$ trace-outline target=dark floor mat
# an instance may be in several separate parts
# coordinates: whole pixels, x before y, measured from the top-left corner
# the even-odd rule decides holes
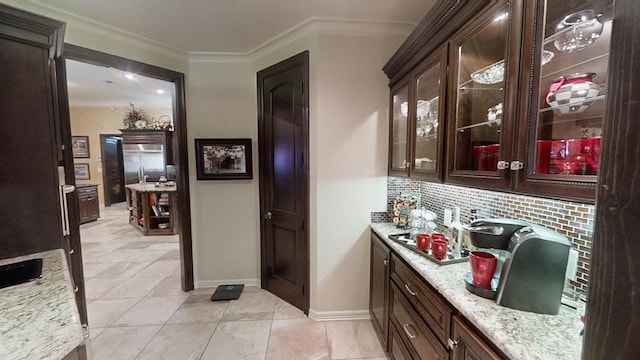
[[[211,297],[211,301],[231,300],[235,300],[239,298],[244,287],[244,284],[232,284],[230,285],[221,285],[217,287],[215,291]]]

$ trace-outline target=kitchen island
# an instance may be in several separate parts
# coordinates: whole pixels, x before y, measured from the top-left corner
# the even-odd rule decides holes
[[[168,235],[177,234],[178,230],[177,223],[177,187],[175,183],[171,182],[166,184],[150,183],[130,184],[125,186],[126,190],[126,199],[129,212],[129,223],[145,235]]]
[[[36,280],[0,289],[0,306],[2,313],[0,320],[0,359],[6,360],[33,359],[62,359],[84,344],[83,333],[73,291],[73,286],[63,249],[57,249],[14,258],[0,260],[0,265],[9,264],[36,258],[43,258],[42,278]]]
[[[370,229],[396,254],[408,264],[451,305],[455,312],[464,318],[489,340],[498,350],[511,359],[554,359],[580,359],[582,343],[580,315],[585,314],[583,309],[576,310],[562,305],[559,315],[545,315],[522,311],[500,306],[493,301],[475,295],[466,290],[463,275],[471,270],[468,263],[459,263],[440,266],[389,238],[388,235],[406,232],[388,223],[372,223]]]

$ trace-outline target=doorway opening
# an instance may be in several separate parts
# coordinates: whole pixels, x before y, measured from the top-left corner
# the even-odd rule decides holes
[[[169,92],[171,100],[171,113],[173,132],[172,146],[174,150],[174,168],[170,171],[175,171],[175,180],[177,184],[177,216],[180,257],[181,289],[185,291],[194,290],[191,220],[188,169],[185,91],[184,74],[170,70],[69,44],[65,44],[64,53],[65,60],[70,60],[93,65],[121,70],[135,77],[136,75],[169,83],[172,87]],[[101,140],[107,141],[107,145],[112,145],[116,147],[116,155],[117,159],[118,135],[106,134],[101,134]],[[105,149],[101,149],[100,161],[104,160],[107,155],[103,153]],[[103,182],[107,183],[107,171],[103,171]],[[67,84],[71,93],[73,84]],[[159,118],[164,114],[158,113],[155,119]],[[119,184],[114,188],[120,188]],[[105,196],[105,206],[107,201]]]

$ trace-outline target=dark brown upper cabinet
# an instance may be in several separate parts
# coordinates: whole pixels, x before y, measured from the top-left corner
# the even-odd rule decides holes
[[[389,174],[399,176],[409,176],[409,149],[410,149],[408,128],[409,130],[409,86],[406,81],[397,85],[391,89],[391,101],[390,106],[391,112],[390,116],[389,139]]]
[[[613,0],[582,1],[576,0],[561,1],[526,1],[523,48],[531,51],[523,51],[522,68],[528,71],[523,71],[521,79],[520,120],[523,124],[518,133],[519,140],[516,158],[524,163],[523,169],[517,172],[515,187],[517,191],[592,202],[595,196],[595,187],[599,166],[602,130],[605,118],[610,43],[613,13]]]
[[[443,47],[436,51],[418,66],[411,78],[410,107],[411,107],[410,128],[411,149],[409,176],[416,178],[438,181],[442,179],[443,172],[442,168],[444,136],[444,115],[446,91],[447,48]]]
[[[489,8],[454,35],[450,42],[451,71],[450,76],[448,119],[447,182],[485,187],[508,188],[510,180],[510,173],[507,169],[514,137],[515,105],[513,94],[517,93],[518,67],[520,44],[520,9],[512,1],[501,1]]]
[[[403,157],[402,169],[391,164],[396,158],[390,158],[390,175],[401,175],[432,181],[444,180],[449,183],[586,202],[594,202],[606,102],[610,37],[613,9],[612,0],[568,1],[544,1],[502,0],[470,3],[448,1],[437,4],[384,67],[394,97],[402,84],[406,86],[409,105],[407,109],[408,155]],[[434,151],[419,143],[425,134],[421,116],[426,99],[419,91],[434,91],[433,85],[429,90],[421,89],[417,79],[424,74],[430,77],[434,65],[442,66],[439,90],[445,93],[439,97],[438,131],[445,131],[447,140],[435,146],[436,163],[424,162]],[[442,56],[441,49],[448,49],[446,56]]]
[[[442,155],[444,132],[444,116],[445,92],[447,56],[446,48],[441,48],[428,57],[409,74],[406,81],[401,82],[391,90],[391,103],[389,169],[389,175],[404,176],[438,181],[442,179]]]

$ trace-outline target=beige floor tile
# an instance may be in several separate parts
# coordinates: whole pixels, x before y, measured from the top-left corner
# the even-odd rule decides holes
[[[259,320],[256,321],[223,322],[219,323],[200,360],[263,360],[265,357],[271,324],[271,320]]]
[[[123,315],[115,322],[114,321],[113,326],[131,326],[146,325],[165,324],[184,301],[185,297],[145,297]]]
[[[166,250],[148,250],[136,250],[128,257],[121,260],[125,261],[129,261],[133,262],[138,261],[156,261],[168,251]]]
[[[148,266],[142,270],[133,275],[136,277],[160,277],[164,278],[173,274],[180,271],[180,265],[179,261],[175,260],[159,260],[152,263]]]
[[[111,328],[105,329],[103,333],[94,341],[92,341],[92,349],[94,360],[124,360],[135,359],[156,334],[160,330],[161,326],[143,326],[139,327],[131,327]]]
[[[326,322],[327,335],[329,346],[329,351],[331,359],[347,359],[377,357],[385,357],[384,352],[369,320],[360,320],[356,321],[332,321]]]
[[[186,298],[194,292],[184,292],[181,288],[181,276],[179,272],[177,274],[175,273],[165,278],[152,290],[146,295],[150,297],[167,296],[183,296]]]
[[[126,281],[126,278],[93,278],[85,280],[85,294],[88,299],[97,299],[101,297],[119,285]]]
[[[114,277],[125,278],[132,277],[153,263],[149,262],[130,262],[122,261],[114,264],[110,263],[112,265],[94,276],[96,278],[116,278]]]
[[[273,319],[275,320],[288,319],[303,319],[308,317],[301,310],[281,299],[277,298],[276,302],[276,306]]]
[[[219,321],[227,308],[229,303],[228,301],[211,301],[209,295],[190,295],[184,302],[178,310],[173,315],[168,322],[172,324],[179,323],[217,322]]]
[[[268,292],[246,292],[248,293],[243,292],[239,299],[231,301],[221,321],[259,320],[271,320],[275,311],[276,297]]]
[[[268,360],[293,359],[329,359],[329,353],[326,332],[324,323],[314,321],[310,319],[291,319],[287,320],[274,320],[271,329],[266,358]]]
[[[157,260],[180,260],[180,253],[179,249],[172,249],[168,251]]]
[[[185,324],[165,325],[147,346],[137,359],[139,360],[193,360],[198,360],[203,352],[216,327],[216,323],[203,323],[201,324]]]
[[[136,298],[129,298],[125,299],[97,299],[87,306],[88,318],[88,322],[91,327],[108,327],[135,305],[140,299]]]
[[[92,278],[99,273],[110,267],[114,265],[113,263],[103,262],[95,262],[93,263],[83,263],[83,272],[85,279],[89,279]]]
[[[94,340],[107,328],[103,327],[91,327],[90,330],[90,337],[93,341]]]
[[[138,297],[142,297],[146,295],[161,282],[164,278],[151,278],[133,277],[125,279],[119,284],[103,295],[102,298],[117,298]],[[95,281],[100,279],[91,279]]]

